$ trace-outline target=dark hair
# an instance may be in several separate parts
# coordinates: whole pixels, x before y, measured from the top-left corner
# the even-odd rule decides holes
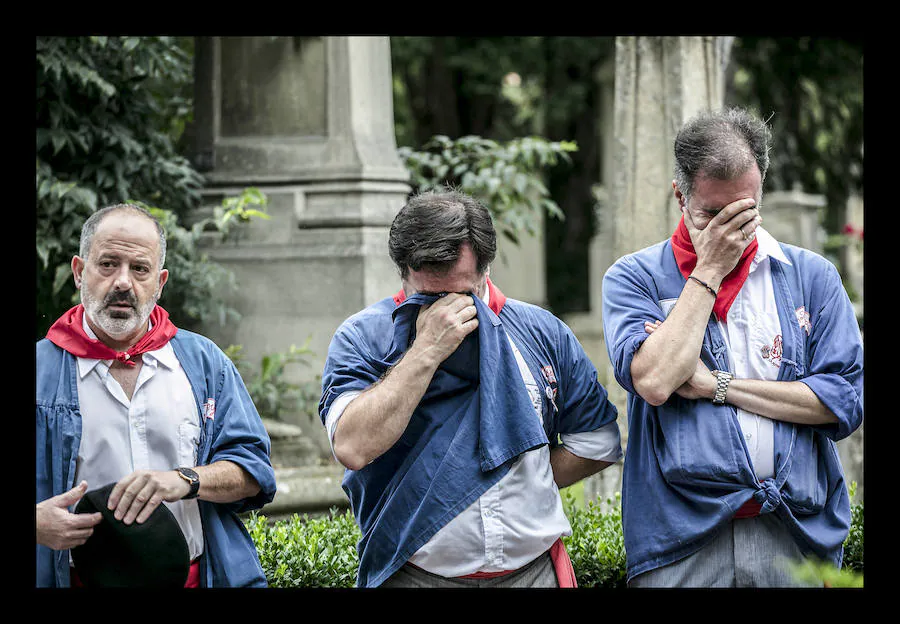
[[[694,183],[698,176],[706,176],[719,180],[732,180],[744,174],[756,162],[763,182],[770,162],[768,154],[772,134],[766,123],[745,110],[736,107],[717,111],[704,111],[687,121],[678,132],[674,142],[674,154],[675,158],[674,177],[679,190],[688,197],[692,194]]]
[[[428,191],[412,196],[394,218],[389,233],[389,255],[399,269],[402,278],[407,278],[410,269],[417,271],[424,269],[440,272],[448,270],[459,258],[462,244],[468,240],[476,257],[478,272],[484,274],[496,255],[496,235],[490,213],[478,200],[455,189],[446,189],[439,191]]]
[[[93,239],[101,221],[109,214],[116,211],[130,211],[138,213],[148,218],[154,223],[159,234],[159,269],[163,270],[166,253],[166,239],[164,229],[158,220],[146,209],[140,206],[133,204],[122,203],[108,206],[100,209],[95,212],[86,220],[81,229],[79,253],[80,257],[86,259],[89,254]]]

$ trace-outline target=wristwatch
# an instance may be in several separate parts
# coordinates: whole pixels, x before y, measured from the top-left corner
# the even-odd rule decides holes
[[[192,468],[180,467],[175,469],[180,476],[190,484],[190,491],[181,499],[184,500],[196,498],[198,495],[200,485],[199,476]]]
[[[712,401],[714,405],[723,405],[725,402],[727,390],[730,382],[733,379],[734,375],[725,371],[714,370],[710,372],[716,377],[716,389],[714,397]]]

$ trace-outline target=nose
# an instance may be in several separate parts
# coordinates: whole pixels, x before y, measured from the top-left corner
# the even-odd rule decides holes
[[[113,285],[114,290],[121,291],[129,291],[132,287],[130,269],[127,263],[123,263],[115,275]]]

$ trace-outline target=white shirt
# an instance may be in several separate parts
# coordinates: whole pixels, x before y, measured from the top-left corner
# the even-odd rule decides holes
[[[562,501],[551,470],[549,446],[544,445],[520,455],[503,478],[441,529],[410,558],[409,562],[434,574],[446,577],[462,576],[478,572],[495,572],[518,569],[548,550],[559,537],[573,533],[563,510]],[[591,432],[561,435],[562,446],[574,454],[584,458],[614,462],[623,456],[619,428],[615,421]],[[535,380],[517,347],[510,338],[510,342],[525,384],[534,405],[537,418],[541,418],[544,393]],[[326,426],[333,449],[333,438],[338,419],[347,405],[360,393],[355,391],[342,394],[333,403],[326,417]],[[487,291],[482,299],[489,304]]]
[[[775,299],[770,266],[770,257],[791,265],[775,238],[761,227],[756,227],[758,249],[751,263],[748,277],[728,311],[725,324],[719,321],[720,330],[728,346],[731,367],[735,377],[741,379],[776,380],[780,369],[782,350],[782,333]],[[737,408],[737,415],[753,467],[759,480],[774,476],[774,420]]]
[[[143,363],[130,401],[110,372],[111,361],[77,357],[77,388],[82,420],[82,436],[76,460],[75,483],[86,480],[91,490],[119,480],[137,470],[171,470],[180,466],[191,467],[196,465],[200,433],[196,404],[186,375],[177,359],[171,344],[167,343],[163,348],[142,354]],[[203,552],[203,536],[197,499],[166,503],[184,533],[192,560]],[[97,339],[84,318],[83,327],[89,337]]]

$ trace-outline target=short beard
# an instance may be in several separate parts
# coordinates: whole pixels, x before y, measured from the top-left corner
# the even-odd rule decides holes
[[[108,296],[101,302],[86,289],[83,283],[80,289],[82,303],[88,316],[111,338],[118,340],[123,340],[135,332],[142,324],[146,325],[150,315],[157,302],[158,294],[142,306],[136,308],[137,302],[132,292],[125,297]],[[106,306],[113,301],[125,301],[133,306],[133,312],[126,317],[122,318],[112,316]]]

